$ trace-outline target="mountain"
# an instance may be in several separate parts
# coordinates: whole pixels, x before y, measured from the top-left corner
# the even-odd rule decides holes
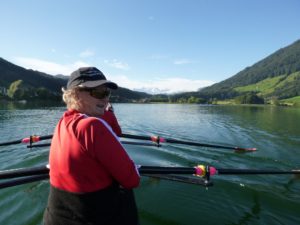
[[[33,87],[37,88],[42,87],[48,89],[49,91],[56,92],[60,92],[62,86],[65,86],[66,82],[66,81],[62,79],[56,78],[51,75],[37,71],[29,70],[26,69],[11,63],[7,61],[2,58],[0,58],[0,86],[7,88],[9,88],[10,84],[15,81],[18,80],[23,80],[24,85],[27,87]]]
[[[16,65],[0,57],[0,88],[8,89],[12,83],[18,80],[22,80],[23,87],[27,90],[31,90],[31,99],[33,94],[36,97],[43,89],[43,98],[45,95],[45,91],[46,89],[47,97],[52,98],[48,95],[52,95],[56,98],[61,99],[61,88],[66,86],[67,82],[68,76],[60,75],[53,76],[42,72],[36,71],[29,69],[29,70]],[[151,95],[143,92],[133,91],[125,88],[119,87],[118,89],[112,92],[111,100],[114,102],[133,102],[144,101],[143,99],[151,97]],[[32,91],[33,89],[39,91]]]
[[[269,56],[251,66],[246,68],[235,75],[223,81],[202,89],[197,93],[198,95],[206,98],[229,99],[249,93],[254,93],[259,96],[266,99],[274,97],[281,99],[291,98],[300,95],[300,39],[292,44],[284,48],[282,48]]]

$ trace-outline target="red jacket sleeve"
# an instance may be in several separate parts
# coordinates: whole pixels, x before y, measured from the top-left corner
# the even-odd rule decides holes
[[[103,117],[102,115],[102,119],[103,119],[110,125],[112,129],[115,133],[116,135],[120,137],[122,135],[122,131],[117,119],[115,115],[112,111],[108,110],[109,111],[105,111]]]

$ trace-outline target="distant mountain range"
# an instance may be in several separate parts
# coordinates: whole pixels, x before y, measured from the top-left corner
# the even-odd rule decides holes
[[[266,101],[274,98],[279,99],[286,99],[300,96],[300,39],[289,46],[280,49],[274,53],[251,66],[246,68],[235,75],[223,81],[202,89],[196,92],[189,92],[171,95],[162,94],[160,95],[153,95],[139,91],[135,91],[120,87],[119,89],[113,92],[112,101],[119,102],[147,102],[151,101],[174,102],[208,102],[212,99],[223,100],[228,99],[232,99],[246,95],[250,93]],[[60,75],[53,76],[39,71],[29,70],[13,64],[0,57],[0,87],[8,89],[12,82],[22,79],[24,87],[33,88],[43,88],[56,95],[61,95],[61,87],[66,86],[68,76]]]

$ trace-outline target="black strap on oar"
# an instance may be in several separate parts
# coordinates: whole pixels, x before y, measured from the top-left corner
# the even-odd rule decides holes
[[[244,148],[231,146],[219,145],[209,144],[196,142],[179,140],[175,139],[168,138],[164,138],[157,136],[145,136],[129,134],[123,133],[121,137],[132,139],[145,140],[152,141],[158,143],[166,142],[167,143],[181,144],[186,145],[204,147],[208,147],[225,149],[229,149],[234,150],[239,152],[250,151],[254,151],[257,149],[255,148]]]

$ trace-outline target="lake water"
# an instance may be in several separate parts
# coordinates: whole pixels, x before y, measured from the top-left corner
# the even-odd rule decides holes
[[[196,141],[203,143],[229,145],[244,147],[257,147],[257,152],[243,154],[234,152],[230,150],[187,146],[175,144],[163,144],[161,148],[140,146],[126,145],[125,148],[137,164],[144,165],[169,166],[194,166],[200,164],[210,165],[220,168],[237,168],[287,170],[300,168],[300,109],[296,108],[261,106],[216,106],[194,105],[156,104],[115,104],[114,108],[124,133],[128,133],[140,135],[158,135],[162,137]],[[208,188],[197,185],[187,184],[163,180],[157,180],[143,177],[140,187],[135,190],[139,213],[142,225],[190,225],[199,224],[214,225],[218,224],[233,225],[268,224],[295,225],[300,224],[300,180],[291,175],[217,175],[212,178],[214,185]],[[34,134],[41,135],[52,134],[55,126],[64,111],[64,107],[34,107],[7,105],[0,104],[0,142],[20,139]],[[42,215],[47,202],[49,183],[45,181],[32,183],[0,190],[0,225],[42,224]],[[23,144],[0,147],[0,169],[27,167],[47,164],[49,147],[28,149]]]

